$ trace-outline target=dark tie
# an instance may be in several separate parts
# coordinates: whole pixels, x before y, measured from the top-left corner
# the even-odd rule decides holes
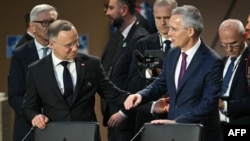
[[[171,41],[170,40],[165,40],[164,42],[165,46],[165,50],[164,51],[166,55],[171,47],[170,45],[171,43]]]
[[[122,48],[123,47],[124,39],[123,35],[121,34],[119,38],[119,43],[118,48]]]
[[[178,88],[179,86],[181,81],[185,73],[186,69],[186,62],[187,54],[184,53],[186,52],[182,52],[182,58],[181,67],[178,80]]]
[[[236,59],[237,58],[231,58],[231,63],[230,63],[226,73],[223,79],[221,92],[221,96],[223,96],[227,90],[228,88],[229,82],[231,78],[234,68],[234,63]]]
[[[66,61],[62,61],[61,64],[64,68],[63,72],[63,76],[64,90],[64,96],[67,101],[69,97],[73,95],[73,83],[70,72],[69,71],[67,67],[67,64],[70,62]]]
[[[42,50],[43,48],[43,53],[42,58],[44,58],[47,54],[47,50],[48,52],[49,47],[43,47]]]

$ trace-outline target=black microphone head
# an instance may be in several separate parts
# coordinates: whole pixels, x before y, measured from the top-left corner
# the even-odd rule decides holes
[[[137,50],[134,51],[134,56],[136,57],[137,61],[141,63],[145,61],[145,59],[141,52]]]

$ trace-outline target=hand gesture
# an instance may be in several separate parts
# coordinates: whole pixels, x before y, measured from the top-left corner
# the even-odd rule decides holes
[[[115,113],[110,117],[108,122],[108,126],[113,128],[116,127],[117,127],[127,118],[125,117],[118,112]]]
[[[137,106],[137,105],[141,103],[142,99],[141,95],[137,94],[131,94],[133,95],[129,95],[125,101],[124,104],[125,109],[128,110],[132,108]]]
[[[170,99],[169,97],[165,98],[162,98],[156,101],[154,108],[154,113],[167,113],[169,111]]]

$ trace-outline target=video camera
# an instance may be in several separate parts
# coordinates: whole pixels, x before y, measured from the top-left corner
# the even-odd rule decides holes
[[[142,55],[140,51],[136,50],[135,49],[134,54],[138,62],[138,67],[139,65],[140,69],[151,69],[152,71],[152,75],[153,77],[157,77],[158,75],[157,71],[158,69],[162,69],[164,59],[165,55],[165,53],[163,51],[159,50],[145,50],[144,55]]]

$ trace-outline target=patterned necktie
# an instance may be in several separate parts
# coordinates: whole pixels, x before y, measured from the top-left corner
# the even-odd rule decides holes
[[[228,88],[229,82],[231,78],[234,68],[234,63],[236,59],[237,58],[231,58],[231,62],[228,67],[227,71],[223,79],[221,92],[221,96],[223,96],[226,92]]]
[[[43,53],[42,58],[44,58],[47,54],[47,50],[48,52],[49,47],[43,47],[42,50],[43,48]]]
[[[178,88],[179,86],[181,81],[185,73],[186,69],[186,62],[187,54],[184,53],[186,52],[182,52],[182,58],[181,67],[178,80]]]
[[[64,96],[66,99],[70,96],[73,95],[73,83],[70,72],[69,71],[67,67],[67,64],[70,62],[66,61],[62,61],[61,64],[64,68],[63,72],[63,76],[64,90]]]

